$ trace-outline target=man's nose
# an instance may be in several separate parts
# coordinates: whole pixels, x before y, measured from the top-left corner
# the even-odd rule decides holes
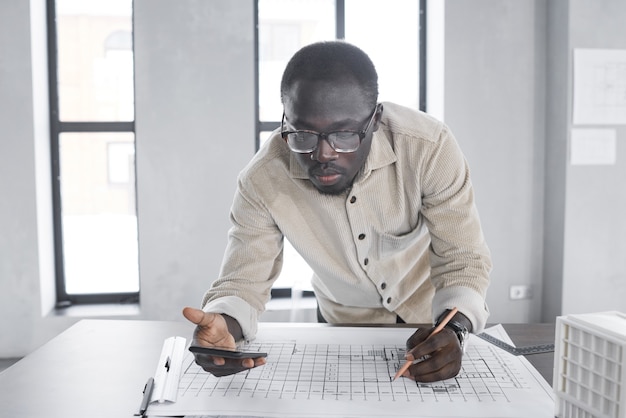
[[[319,162],[326,162],[331,161],[336,159],[338,154],[332,147],[326,138],[320,138],[318,141],[318,145],[316,149],[312,153],[311,158]]]

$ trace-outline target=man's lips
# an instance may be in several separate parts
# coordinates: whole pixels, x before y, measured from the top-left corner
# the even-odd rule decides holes
[[[328,185],[333,184],[339,179],[340,175],[341,174],[330,174],[332,175],[327,175],[319,176],[321,175],[316,175],[316,177],[321,184],[323,184]]]
[[[342,174],[336,170],[314,170],[311,172],[311,176],[318,180],[320,184],[328,185],[333,184],[338,181]]]

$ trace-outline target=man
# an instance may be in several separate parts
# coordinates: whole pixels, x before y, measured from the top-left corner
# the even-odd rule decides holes
[[[425,383],[453,377],[460,371],[463,341],[468,332],[481,332],[488,315],[485,298],[491,264],[475,205],[467,164],[447,126],[423,113],[391,103],[378,103],[378,82],[374,65],[363,51],[343,41],[310,44],[296,53],[288,63],[281,82],[281,96],[284,107],[282,125],[240,174],[231,214],[232,225],[220,275],[205,296],[202,309],[184,308],[183,315],[196,325],[194,344],[235,348],[237,340],[254,338],[258,318],[270,296],[271,285],[281,271],[284,236],[313,269],[312,285],[318,302],[320,320],[332,323],[434,323],[455,306],[459,311],[444,329],[426,340],[432,329],[421,328],[408,339],[409,359],[430,356],[409,368],[405,376]],[[226,375],[264,364],[264,359],[232,360],[196,354],[196,362],[215,375]]]

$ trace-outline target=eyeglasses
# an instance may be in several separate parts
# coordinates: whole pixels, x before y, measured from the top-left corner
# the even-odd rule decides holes
[[[379,106],[377,104],[365,128],[361,131],[342,130],[325,133],[320,133],[313,131],[306,130],[284,131],[285,114],[283,114],[281,125],[281,136],[287,143],[291,151],[298,153],[310,153],[317,149],[320,140],[324,138],[337,153],[348,153],[356,151],[369,130],[371,126]]]

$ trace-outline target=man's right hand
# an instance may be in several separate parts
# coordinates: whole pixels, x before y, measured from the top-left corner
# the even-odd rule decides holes
[[[221,348],[234,350],[236,348],[235,338],[229,329],[236,328],[240,338],[241,330],[237,321],[230,317],[221,314],[213,313],[208,313],[198,309],[187,307],[182,310],[185,318],[196,325],[193,336],[192,345]],[[237,373],[241,371],[265,364],[265,358],[226,359],[222,357],[217,357],[204,354],[195,353],[195,362],[205,370],[218,377]]]

